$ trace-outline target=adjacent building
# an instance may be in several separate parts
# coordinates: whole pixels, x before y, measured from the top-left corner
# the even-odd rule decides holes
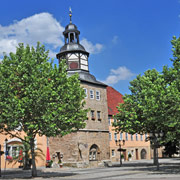
[[[150,142],[146,142],[145,140],[147,136],[146,134],[142,135],[138,134],[134,134],[134,135],[123,132],[116,132],[113,126],[112,127],[112,123],[116,121],[116,120],[113,116],[117,114],[118,113],[117,106],[121,103],[123,103],[123,98],[122,94],[117,91],[113,88],[109,86],[107,88],[108,114],[108,118],[109,132],[110,154],[110,158],[112,162],[115,162],[120,160],[120,148],[125,151],[121,152],[123,154],[121,157],[122,157],[126,160],[132,159],[133,160],[146,159],[150,159]]]

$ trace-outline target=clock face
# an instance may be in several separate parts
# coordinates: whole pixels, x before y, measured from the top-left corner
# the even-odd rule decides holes
[[[69,66],[70,69],[78,69],[78,63],[76,62],[71,62]]]

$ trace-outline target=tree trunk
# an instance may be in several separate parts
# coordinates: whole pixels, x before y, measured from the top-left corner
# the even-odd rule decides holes
[[[36,167],[35,158],[34,145],[34,138],[31,138],[30,141],[31,150],[32,162],[32,177],[36,177],[37,175],[37,171]]]
[[[153,155],[153,164],[156,165],[157,165],[157,149],[155,145],[154,144]]]
[[[29,169],[28,162],[29,158],[27,149],[26,151],[25,149],[25,155],[23,165],[23,170],[25,170]]]

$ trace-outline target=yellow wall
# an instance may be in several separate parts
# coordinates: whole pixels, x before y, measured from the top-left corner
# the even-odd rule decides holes
[[[123,142],[121,140],[121,148],[126,149],[126,153],[123,154],[126,156],[127,161],[128,159],[128,154],[131,153],[132,157],[131,159],[133,160],[137,160],[141,159],[141,152],[145,150],[147,154],[146,157],[146,159],[150,159],[151,157],[150,146],[150,142],[146,142],[145,139],[145,135],[142,136],[143,139],[141,141],[141,136],[140,134],[136,135],[138,136],[138,140],[136,140],[136,136],[134,133],[133,138],[133,140],[131,140],[131,136],[132,135],[128,134],[128,141],[126,138],[126,133],[122,133],[122,140],[125,140],[125,144],[123,146]],[[120,158],[120,152],[116,150],[120,149],[119,148],[119,143],[116,144],[114,135],[115,131],[114,132],[114,127],[112,127],[112,122],[113,124],[114,120],[111,116],[110,118],[111,125],[110,123],[109,127],[109,131],[111,134],[111,140],[109,140],[110,146],[110,156],[111,160],[115,162],[115,161],[119,161]],[[117,133],[117,140],[121,139],[120,138],[120,133]],[[112,152],[114,149],[114,155],[113,157]],[[123,153],[123,152],[121,153],[122,155]]]
[[[47,142],[47,138],[45,136],[41,137],[37,136],[37,147],[41,149],[42,150],[44,155],[43,158],[44,159],[38,158],[36,158],[36,165],[39,166],[45,166],[46,158]],[[19,142],[17,138],[11,138],[8,136],[7,136],[0,134],[0,139],[1,151],[5,151],[5,141],[6,137],[8,139],[8,143],[6,144],[10,145],[21,144],[21,142]],[[5,158],[5,154],[4,153],[1,157],[1,168],[4,169],[6,165],[6,168],[15,168],[19,167],[20,163],[13,164],[15,163],[12,162],[11,164],[8,160],[4,160],[7,158]],[[24,137],[25,134],[23,133],[22,132],[21,137]]]

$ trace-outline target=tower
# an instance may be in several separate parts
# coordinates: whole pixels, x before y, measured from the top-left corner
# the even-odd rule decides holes
[[[80,129],[76,132],[67,135],[63,137],[50,138],[49,143],[51,154],[53,157],[58,152],[63,155],[63,163],[67,165],[71,165],[80,167],[85,166],[97,166],[101,161],[109,159],[109,141],[108,118],[107,95],[106,89],[107,85],[97,80],[89,71],[88,61],[89,53],[85,49],[80,43],[79,39],[80,31],[78,30],[76,25],[72,23],[72,13],[70,10],[70,23],[66,27],[63,33],[64,37],[64,45],[60,48],[60,52],[56,56],[60,63],[61,59],[66,59],[67,67],[68,65],[67,71],[69,76],[75,73],[78,73],[81,86],[84,90],[86,94],[85,100],[86,102],[85,108],[90,110],[87,115],[86,123],[86,127],[84,129]]]

